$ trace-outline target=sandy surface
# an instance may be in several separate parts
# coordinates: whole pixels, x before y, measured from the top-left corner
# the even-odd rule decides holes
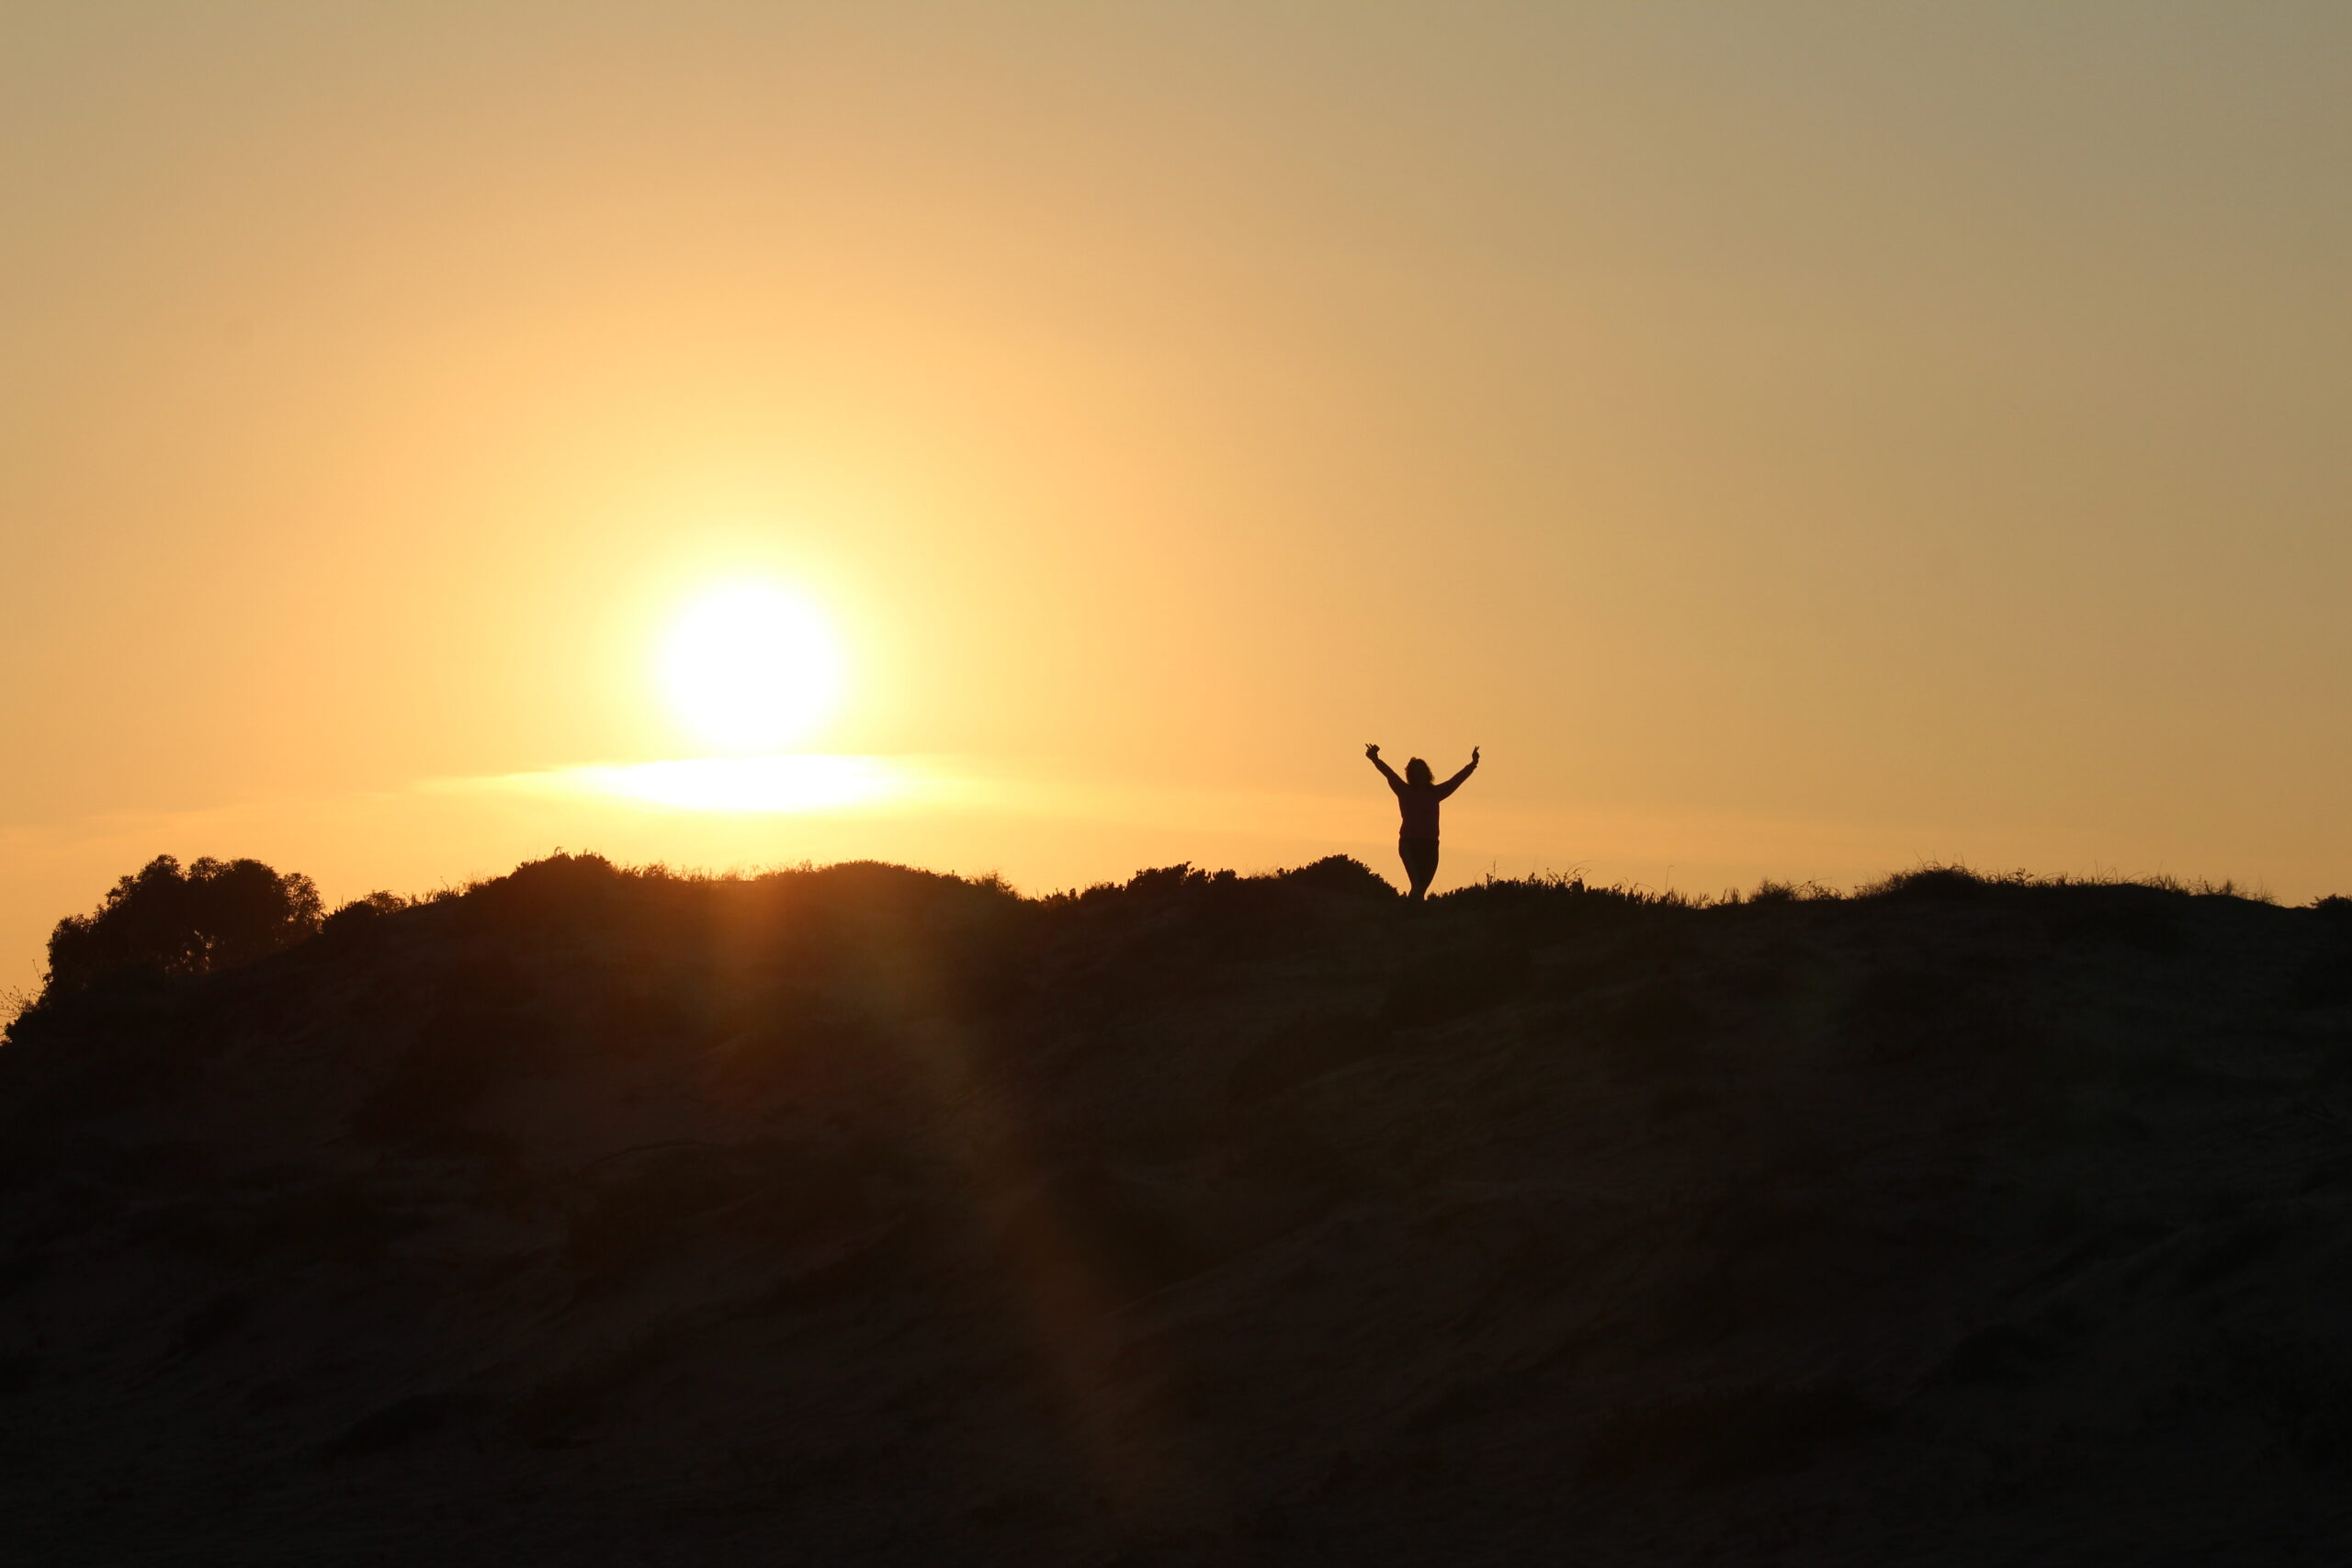
[[[2352,924],[2324,913],[2138,888],[2003,888],[1926,880],[1905,896],[1694,910],[1503,886],[1408,909],[1343,866],[1272,880],[1158,879],[1056,907],[884,867],[712,885],[630,877],[572,861],[343,930],[258,966],[198,982],[125,984],[28,1019],[0,1069],[0,1562],[52,1564],[1025,1562],[2341,1563],[2352,1558]]]

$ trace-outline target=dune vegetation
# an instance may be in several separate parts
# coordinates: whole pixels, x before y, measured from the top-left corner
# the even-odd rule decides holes
[[[77,969],[21,1014],[0,1052],[0,1510],[19,1561],[72,1562],[1860,1562],[2346,1561],[2352,1440],[2352,903],[2290,910],[2224,889],[2052,882],[1928,867],[1849,896],[1785,886],[1706,904],[1567,881],[1487,882],[1413,908],[1351,860],[1254,877],[1172,867],[1056,897],[871,863],[713,879],[561,855],[423,901],[379,895],[323,917],[284,878],[270,941]]]

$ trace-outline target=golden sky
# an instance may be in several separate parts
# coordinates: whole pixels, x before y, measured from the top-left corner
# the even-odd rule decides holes
[[[1545,868],[1708,891],[1767,874],[1848,882],[1935,856],[2039,870],[2239,877],[2296,900],[2352,885],[2342,692],[2352,649],[2352,9],[2335,5],[719,4],[147,4],[0,3],[0,985],[31,981],[48,926],[153,853],[254,855],[317,875],[329,897],[452,883],[560,846],[715,867],[869,854],[1060,886],[1182,859],[1250,869],[1351,852],[1394,874],[1394,808],[1360,750],[1487,764],[1448,808],[1443,886]],[[663,685],[662,650],[702,595],[748,582],[813,605],[838,648],[840,699],[793,743],[907,782],[896,796],[795,810],[694,810],[591,784],[710,750]]]

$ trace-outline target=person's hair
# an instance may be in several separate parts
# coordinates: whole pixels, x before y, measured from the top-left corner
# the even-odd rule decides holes
[[[1408,782],[1419,784],[1426,784],[1433,782],[1433,773],[1429,764],[1422,759],[1416,757],[1408,761],[1405,772]]]

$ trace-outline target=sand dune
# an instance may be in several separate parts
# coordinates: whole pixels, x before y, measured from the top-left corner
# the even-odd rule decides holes
[[[2143,887],[2010,886],[1930,874],[1872,897],[1690,908],[1577,888],[1495,885],[1411,909],[1351,862],[1256,879],[1168,872],[1057,902],[878,865],[705,883],[558,858],[443,902],[345,921],[289,953],[203,981],[126,981],[28,1017],[0,1061],[0,1558],[40,1563],[2315,1562],[2351,1556],[2352,920]]]

